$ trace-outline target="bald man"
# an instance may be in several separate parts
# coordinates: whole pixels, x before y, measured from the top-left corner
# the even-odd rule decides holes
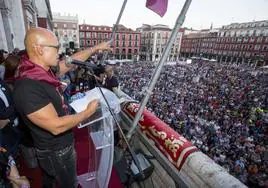
[[[64,61],[58,62],[58,57],[59,43],[55,35],[51,32],[45,29],[39,28],[32,28],[26,33],[25,40],[25,45],[28,56],[23,57],[19,67],[19,74],[18,81],[16,82],[13,96],[16,107],[25,125],[29,127],[30,129],[40,166],[44,172],[43,183],[43,187],[54,187],[56,182],[62,187],[67,188],[77,187],[76,174],[76,156],[74,148],[74,143],[73,134],[71,129],[93,114],[98,106],[98,101],[95,100],[88,104],[87,109],[75,115],[66,115],[65,106],[61,91],[61,85],[59,81],[51,71],[50,66],[56,66],[59,62],[60,70],[60,74],[63,75],[73,67],[66,67]],[[110,50],[110,46],[108,42],[102,43],[92,48],[88,48],[73,55],[72,58],[77,60],[84,61],[94,53],[99,50]]]

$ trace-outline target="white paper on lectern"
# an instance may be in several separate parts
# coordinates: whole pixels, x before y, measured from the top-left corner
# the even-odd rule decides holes
[[[78,113],[79,113],[85,110],[90,102],[95,99],[99,99],[99,97],[98,96],[94,96],[92,95],[88,92],[86,92],[84,97],[80,99],[78,99],[74,101],[71,103],[70,104],[73,109]]]
[[[101,93],[98,88],[95,88],[91,90],[86,92],[84,97],[80,99],[78,99],[74,101],[70,104],[73,109],[78,113],[81,112],[87,108],[88,103],[95,99],[99,99],[101,104],[102,105],[107,106],[107,105]],[[120,112],[120,102],[116,95],[112,92],[111,91],[104,88],[101,88],[101,89],[109,104],[111,108],[116,114]]]

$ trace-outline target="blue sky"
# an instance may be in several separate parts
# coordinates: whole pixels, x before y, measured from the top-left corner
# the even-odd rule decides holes
[[[212,22],[214,27],[218,27],[224,25],[235,22],[244,22],[256,20],[268,20],[268,0],[192,0],[192,3],[188,11],[186,19],[183,26],[190,27],[197,29],[202,29],[209,28]],[[116,21],[118,15],[123,2],[123,0],[50,0],[52,12],[68,13],[73,14],[78,14],[80,24],[84,22],[88,24],[112,26]],[[150,10],[145,7],[146,0],[128,0],[126,7],[121,20],[121,24],[134,29],[142,25],[143,23],[148,24],[164,24],[173,27],[176,19],[185,1],[186,0],[169,0],[168,9],[166,15],[162,18]]]

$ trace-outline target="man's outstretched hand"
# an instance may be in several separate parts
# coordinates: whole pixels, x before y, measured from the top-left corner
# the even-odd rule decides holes
[[[112,51],[111,44],[111,42],[109,41],[107,42],[103,42],[94,47],[96,50],[105,51]]]

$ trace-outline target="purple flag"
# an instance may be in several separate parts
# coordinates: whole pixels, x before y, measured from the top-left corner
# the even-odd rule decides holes
[[[146,7],[150,9],[162,17],[163,17],[167,10],[168,0],[147,0],[146,5]]]

